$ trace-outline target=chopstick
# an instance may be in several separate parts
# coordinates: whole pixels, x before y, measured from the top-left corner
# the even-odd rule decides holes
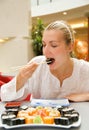
[[[11,70],[16,71],[25,67],[29,66],[29,64],[25,64],[27,65],[15,66],[16,67],[11,67]],[[47,63],[51,63],[48,61],[49,62],[45,61],[41,61],[43,62],[37,63],[38,65]]]

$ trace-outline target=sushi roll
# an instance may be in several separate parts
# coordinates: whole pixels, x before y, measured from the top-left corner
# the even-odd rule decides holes
[[[72,123],[73,123],[79,120],[79,113],[75,112],[77,113],[75,113],[69,114],[71,113],[67,114],[64,114],[63,117],[65,117],[69,118]]]
[[[42,124],[43,122],[41,116],[38,115],[34,117],[36,118],[33,119],[33,123],[36,124]]]
[[[9,125],[10,124],[10,120],[17,117],[15,116],[17,115],[11,114],[2,114],[1,116],[2,124],[5,124]]]
[[[11,119],[9,124],[10,126],[22,124],[25,124],[25,118],[14,118],[12,119]]]
[[[13,114],[17,115],[18,111],[18,109],[16,108],[12,108],[14,109],[6,109],[6,112],[9,114]]]
[[[62,111],[63,107],[61,106],[57,106],[56,108],[60,113]]]
[[[1,117],[2,124],[7,124],[8,116],[7,114],[2,114]]]
[[[64,117],[57,117],[59,118],[54,118],[54,123],[57,125],[68,125],[72,124],[72,120],[71,122],[70,118]]]
[[[79,120],[79,115],[77,114],[71,114],[72,121],[75,122]]]
[[[33,124],[33,120],[35,119],[35,116],[26,116],[25,120],[25,124]]]
[[[79,117],[79,113],[75,110],[71,112],[73,113],[71,114],[77,114]]]
[[[18,118],[18,124],[25,124],[25,118]]]
[[[24,105],[23,105],[18,109],[20,110],[24,110],[28,109],[28,106]]]
[[[8,125],[13,126],[13,125],[17,125],[18,119],[16,118],[14,118],[10,120]]]
[[[50,64],[54,62],[54,58],[47,58],[46,60],[47,64]]]
[[[68,114],[73,114],[71,113],[75,110],[73,108],[69,107],[70,108],[65,108],[61,110],[61,115]]]
[[[73,118],[72,120],[71,114],[64,114],[63,117],[65,117],[69,119],[71,125],[73,122]]]
[[[53,124],[54,122],[54,117],[46,116],[44,116],[43,119],[43,123],[46,124]]]

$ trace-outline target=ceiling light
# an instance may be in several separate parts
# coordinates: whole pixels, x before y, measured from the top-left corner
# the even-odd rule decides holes
[[[67,15],[67,12],[63,12],[63,15]]]

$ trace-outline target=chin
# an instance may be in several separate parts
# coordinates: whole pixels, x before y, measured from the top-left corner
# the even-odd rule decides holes
[[[57,68],[53,65],[51,65],[49,66],[50,70],[56,70]]]

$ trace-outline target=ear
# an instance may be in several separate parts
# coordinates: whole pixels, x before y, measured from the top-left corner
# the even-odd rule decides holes
[[[74,44],[72,42],[69,46],[69,52],[72,52],[74,47]]]

